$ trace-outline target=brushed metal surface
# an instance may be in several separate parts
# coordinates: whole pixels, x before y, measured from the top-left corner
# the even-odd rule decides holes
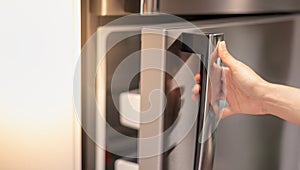
[[[155,90],[160,89],[161,91],[165,91],[165,83],[164,85],[165,77],[165,73],[162,71],[165,66],[165,61],[166,59],[163,55],[163,53],[160,54],[163,56],[149,56],[149,54],[142,51],[141,58],[141,70],[145,69],[146,71],[141,72],[140,90],[141,94],[141,109],[142,113],[145,113],[151,107],[151,103],[149,101],[151,93]],[[142,43],[141,49],[146,50],[152,48],[160,49],[164,49],[165,45],[165,38],[163,30],[158,34],[154,34],[152,31],[144,30],[143,31],[141,39]],[[159,116],[158,118],[148,123],[141,123],[139,131],[139,138],[149,138],[155,136],[159,136],[163,131],[163,123],[164,119],[163,116]],[[139,168],[145,170],[162,170],[162,155],[158,154],[150,157],[150,155],[145,158],[139,158]],[[151,143],[147,143],[139,140],[138,151],[139,149],[139,156],[143,156],[148,154],[149,150],[154,150],[158,153],[162,153],[163,140],[160,138]],[[160,102],[160,105],[154,107],[159,107],[159,111],[163,114],[164,104],[164,99],[156,95],[153,100]],[[145,120],[146,114],[141,114],[141,120]],[[152,69],[150,68],[162,68],[162,70]],[[153,111],[149,113],[152,114]]]
[[[95,15],[102,16],[111,16],[124,15],[129,14],[129,13],[125,11],[125,7],[124,4],[125,0],[90,0],[91,5],[90,6],[90,12]]]
[[[140,8],[138,9],[132,9],[129,11],[137,13],[154,12],[159,12],[171,14],[184,15],[196,15],[203,14],[207,15],[218,14],[245,14],[285,12],[291,12],[300,11],[300,1],[298,0],[257,0],[195,0],[181,1],[183,0],[163,0],[159,1],[155,0],[126,0],[106,0],[91,0],[91,13],[101,16],[114,15],[125,15],[131,12],[126,12],[125,3],[132,4],[133,8]]]
[[[155,12],[159,12],[159,0],[140,0],[140,13],[143,14],[150,14]]]
[[[294,46],[294,39],[300,39],[293,36],[300,30],[295,28],[297,17],[287,18],[256,18],[252,24],[250,20],[236,24],[232,23],[228,25],[219,26],[215,25],[215,28],[208,26],[204,31],[212,31],[223,32],[226,36],[226,40],[229,50],[235,57],[251,67],[261,76],[267,80],[276,83],[288,84],[288,78],[291,73],[291,65],[296,57],[292,53]],[[279,169],[281,158],[280,154],[285,146],[280,145],[283,136],[282,127],[284,122],[278,118],[268,115],[261,116],[241,115],[235,115],[221,121],[217,131],[217,138],[215,163],[214,170],[248,170]],[[201,24],[198,26],[201,28]],[[292,163],[297,164],[297,162]]]
[[[165,13],[185,15],[190,14],[233,14],[266,13],[279,12],[283,12],[300,11],[300,1],[296,0],[287,0],[283,1],[279,0],[262,0],[264,1],[258,0],[221,0],[223,1],[215,0],[191,0],[187,1],[177,0],[164,0],[160,2],[160,11]]]

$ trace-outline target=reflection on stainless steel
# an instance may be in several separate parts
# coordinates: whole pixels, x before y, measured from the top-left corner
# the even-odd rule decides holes
[[[90,1],[90,12],[95,15],[104,16],[109,16],[124,15],[128,14],[125,10],[124,8],[125,0],[87,0]]]
[[[155,12],[159,12],[159,0],[140,0],[140,13],[143,14],[150,14]]]
[[[145,97],[141,102],[141,108],[149,108],[147,100],[148,93],[154,89],[160,89],[166,93],[167,98],[166,108],[164,111],[164,116],[148,124],[142,124],[139,133],[139,137],[145,137],[156,134],[161,134],[165,131],[175,128],[169,126],[179,124],[180,120],[175,120],[179,117],[184,117],[183,114],[194,115],[190,112],[179,112],[184,103],[192,103],[196,116],[197,108],[197,102],[191,102],[191,94],[185,97],[185,94],[191,93],[191,89],[194,84],[193,77],[195,73],[199,72],[199,58],[196,56],[192,63],[191,60],[194,56],[190,53],[183,52],[184,46],[181,41],[186,42],[185,31],[193,32],[193,29],[184,27],[183,29],[179,29],[173,25],[165,25],[165,26],[145,28],[143,29],[142,40],[142,49],[151,48],[162,49],[162,51],[170,51],[169,55],[165,54],[159,59],[153,60],[154,56],[144,57],[142,52],[141,69],[145,68],[149,63],[153,64],[156,63],[158,67],[164,70],[168,70],[171,72],[161,74],[156,70],[149,71],[141,73],[141,95]],[[165,153],[147,158],[139,158],[139,165],[142,170],[162,170],[193,169],[194,165],[194,161],[196,137],[195,136],[196,131],[195,120],[197,116],[192,119],[183,126],[189,126],[193,128],[176,135],[178,136],[182,136],[183,139],[179,141],[173,140],[172,133],[164,138],[163,141],[157,141],[153,146],[160,145],[164,149],[168,147],[167,151]],[[170,54],[174,54],[177,57],[186,64],[191,63],[191,67],[190,70],[192,74],[187,77],[182,76],[181,73],[182,62],[173,62],[176,61]],[[204,54],[208,51],[207,44],[207,36],[198,34],[197,38],[198,42],[202,40],[204,44],[201,49],[205,49],[199,54]],[[139,146],[139,152],[144,152],[151,146],[140,143]],[[177,81],[178,85],[178,88],[174,88],[172,80],[177,78],[185,82],[184,83]],[[189,46],[200,47],[189,41]],[[177,38],[171,37],[167,35],[176,35]],[[161,100],[159,97],[155,100]]]

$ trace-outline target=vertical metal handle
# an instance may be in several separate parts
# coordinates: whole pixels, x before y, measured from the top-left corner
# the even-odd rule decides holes
[[[208,53],[202,61],[200,69],[201,79],[200,83],[201,87],[200,95],[199,100],[199,109],[197,135],[196,140],[197,138],[196,146],[195,161],[194,170],[213,170],[213,164],[215,148],[215,136],[214,131],[215,125],[206,123],[213,123],[204,119],[208,119],[209,109],[208,92],[210,87],[209,84],[210,67],[209,69],[210,58],[218,42],[223,41],[224,39],[224,33],[212,33],[207,35],[209,42],[208,49]],[[207,139],[203,140],[204,136],[208,134],[212,134]],[[222,64],[218,58],[217,64]]]

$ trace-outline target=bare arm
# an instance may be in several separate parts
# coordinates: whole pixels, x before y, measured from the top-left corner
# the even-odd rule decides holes
[[[266,87],[265,94],[262,99],[263,103],[263,108],[266,113],[270,113],[276,116],[293,123],[300,125],[300,89],[295,88],[287,86],[275,84],[270,84]]]

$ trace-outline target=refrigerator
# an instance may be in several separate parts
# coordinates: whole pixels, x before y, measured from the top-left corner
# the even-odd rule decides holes
[[[83,0],[81,4],[82,16],[82,45],[81,74],[81,109],[82,139],[82,169],[114,169],[118,170],[127,169],[154,170],[199,169],[231,170],[248,169],[300,169],[300,138],[299,127],[271,115],[264,115],[258,116],[239,114],[221,120],[208,137],[209,144],[199,142],[198,137],[202,135],[200,127],[204,126],[199,117],[206,111],[201,111],[201,100],[199,105],[191,105],[191,109],[199,109],[193,123],[188,123],[188,132],[176,143],[169,144],[170,136],[165,136],[149,141],[140,140],[153,136],[161,134],[168,130],[172,131],[173,125],[183,115],[179,113],[180,107],[186,102],[181,100],[183,95],[187,93],[194,82],[183,74],[180,78],[183,88],[179,85],[174,89],[170,84],[186,63],[192,68],[193,75],[201,70],[201,65],[216,45],[213,35],[221,35],[225,40],[230,53],[236,58],[249,66],[264,79],[271,82],[300,87],[299,69],[300,57],[300,51],[298,47],[300,42],[300,2],[291,0],[285,1],[252,1],[248,0],[238,1],[230,0],[222,1],[192,0],[185,2],[177,0],[147,1],[127,0]],[[156,109],[162,112],[151,119],[151,122],[143,121],[144,114],[139,114],[141,110],[146,111],[151,105],[148,100],[153,90],[159,90],[163,95],[156,95],[151,99]],[[146,71],[148,67],[158,67],[160,71]],[[195,52],[198,57],[191,62]],[[129,66],[123,63],[129,59]],[[144,153],[152,153],[145,157]],[[133,115],[132,120],[127,117]],[[152,51],[147,49],[157,49]]]

